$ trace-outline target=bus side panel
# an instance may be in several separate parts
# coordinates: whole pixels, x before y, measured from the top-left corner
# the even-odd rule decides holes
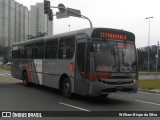
[[[45,86],[52,87],[58,89],[59,89],[59,83],[60,75],[57,75],[56,73],[56,69],[57,59],[53,59],[49,60],[45,59],[47,60],[43,60],[42,66],[42,70],[43,76],[42,74],[43,85]]]
[[[36,68],[36,64],[34,60],[26,60],[22,61],[23,66],[23,70],[25,70],[26,71],[28,76],[28,80],[30,83],[34,83],[39,84],[38,75],[37,77]],[[23,74],[23,71],[20,73]]]
[[[75,64],[74,59],[75,58],[71,59],[60,59],[57,61],[56,68],[56,74],[60,76],[64,74],[68,76],[71,82],[71,85],[72,89],[71,90],[73,94],[74,92],[74,78],[73,74],[70,70],[70,65],[71,63]],[[58,83],[59,85],[59,80]]]
[[[34,60],[35,69],[34,73],[35,71],[38,79],[38,82],[37,79],[34,83],[42,85],[42,60]]]
[[[11,72],[12,76],[15,78],[22,80],[23,72],[26,71],[28,76],[28,80],[29,82],[39,84],[37,75],[36,71],[35,64],[34,60],[12,60],[12,65],[11,69],[12,67]]]
[[[22,80],[22,67],[21,69],[19,68],[20,64],[20,61],[15,59],[12,60],[11,73],[14,78]]]
[[[71,90],[73,94],[74,92],[74,78],[72,77],[75,77],[71,74],[74,74],[70,72],[70,63],[73,63],[74,65],[74,60],[66,59],[62,59],[56,60],[58,59],[46,60],[48,59],[42,61],[42,85],[54,88],[59,89],[60,77],[64,74],[68,76],[71,82],[72,89]]]

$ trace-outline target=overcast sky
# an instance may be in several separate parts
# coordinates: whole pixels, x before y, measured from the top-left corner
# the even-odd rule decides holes
[[[137,47],[141,47],[148,46],[148,34],[149,20],[148,20],[144,18],[152,16],[155,17],[151,19],[150,24],[151,29],[150,30],[150,45],[155,45],[159,40],[160,42],[160,0],[50,0],[52,6],[58,6],[59,3],[63,3],[66,7],[68,7],[81,10],[81,13],[89,18],[92,22],[94,27],[99,27],[110,28],[121,29],[132,32],[135,34],[136,38],[136,43]],[[63,19],[59,19],[57,20],[55,16],[54,19],[54,34],[65,32],[69,32],[69,24],[71,31],[74,30],[91,27],[88,21],[87,20],[73,17]],[[45,0],[16,0],[16,1],[26,6],[30,9],[30,5],[34,5],[39,2],[43,2]],[[53,9],[54,13],[58,11],[58,9]]]

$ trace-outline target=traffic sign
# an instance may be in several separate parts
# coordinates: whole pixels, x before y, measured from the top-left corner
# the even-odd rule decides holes
[[[56,11],[56,15],[57,19],[68,18],[69,16],[67,11],[63,12],[65,13],[57,12]]]
[[[66,10],[65,6],[62,4],[60,4],[59,3],[58,8],[61,13],[64,13]]]
[[[77,17],[81,17],[81,11],[76,9],[68,8],[67,9],[68,15],[71,16]]]

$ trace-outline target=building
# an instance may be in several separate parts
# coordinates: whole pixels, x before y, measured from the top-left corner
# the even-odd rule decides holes
[[[15,42],[19,42],[28,39],[29,32],[29,12],[28,8],[19,3],[14,0],[0,0],[0,61],[6,60],[7,62],[10,55],[11,56],[10,52],[11,44]]]
[[[1,25],[0,34],[0,44],[1,46],[5,45],[3,46],[8,46],[8,27],[9,23],[8,25],[9,21],[9,17],[8,12],[9,5],[8,1],[4,0],[0,0],[0,27]]]
[[[23,11],[24,11],[23,17],[24,21],[23,22],[24,26],[23,29],[24,29],[23,32],[24,30],[23,36],[23,40],[27,40],[30,34],[30,10],[29,12],[27,7],[23,7]]]
[[[48,20],[48,16],[45,14],[44,13],[44,3],[37,3],[36,5],[32,5],[31,7],[30,18],[30,35],[33,36],[37,36],[41,34],[45,34],[46,32],[46,35],[52,35],[53,33],[53,22]]]
[[[9,4],[7,5],[9,5],[8,14],[8,45],[5,45],[10,47],[13,42],[14,42],[16,38],[15,37],[15,1],[13,0],[8,0]]]
[[[11,45],[14,41],[15,42],[23,41],[29,37],[27,37],[29,34],[29,12],[28,8],[19,3],[14,0],[0,0],[0,27],[1,25],[0,32],[0,46],[9,47],[11,47]]]
[[[29,16],[30,12],[29,12],[28,8],[17,2],[15,2],[15,37],[16,39],[12,42],[18,42],[23,41],[28,39],[28,35],[30,34],[29,27]]]

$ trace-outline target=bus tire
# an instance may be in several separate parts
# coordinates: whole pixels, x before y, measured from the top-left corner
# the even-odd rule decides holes
[[[24,71],[22,77],[24,87],[25,86],[29,86],[28,77],[28,75],[26,71]]]
[[[102,98],[104,98],[108,96],[110,94],[101,94],[97,97]]]
[[[63,82],[62,83],[61,89],[62,93],[62,95],[68,98],[71,98],[72,97],[71,88],[71,80],[70,82],[69,78],[64,78]]]

